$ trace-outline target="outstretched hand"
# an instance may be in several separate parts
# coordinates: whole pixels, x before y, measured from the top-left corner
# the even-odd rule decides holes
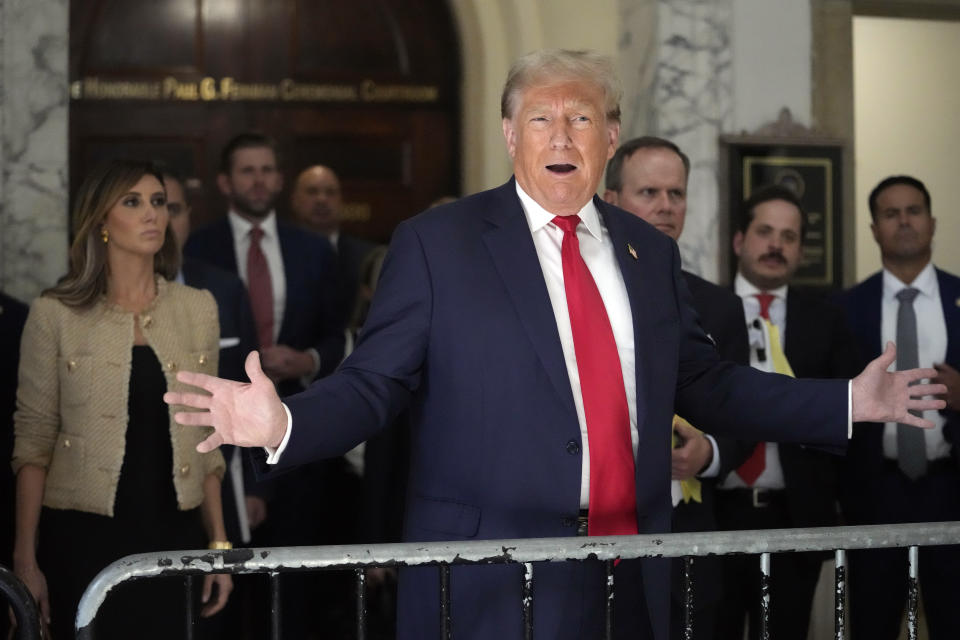
[[[167,392],[164,396],[164,401],[171,405],[179,405],[200,411],[179,411],[173,416],[178,423],[186,426],[213,427],[215,432],[197,446],[197,450],[202,453],[208,452],[225,443],[245,447],[278,447],[285,434],[287,422],[286,414],[272,382],[262,370],[258,353],[254,350],[247,357],[244,367],[251,383],[242,383],[193,372],[178,372],[177,381],[205,390],[207,394],[188,392]]]
[[[931,397],[947,393],[944,384],[921,384],[920,380],[934,378],[938,372],[933,368],[888,372],[888,368],[896,360],[896,346],[889,341],[883,354],[871,362],[852,382],[852,417],[854,422],[897,422],[925,428],[933,428],[933,423],[909,412],[942,409],[946,406],[942,399]]]

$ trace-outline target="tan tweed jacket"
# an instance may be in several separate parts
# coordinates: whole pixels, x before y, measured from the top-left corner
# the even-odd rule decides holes
[[[15,417],[15,443],[12,464],[15,474],[23,464],[31,463],[47,469],[43,505],[54,508],[75,509],[111,516],[124,455],[128,413],[128,395],[134,337],[134,315],[102,299],[91,308],[79,311],[47,296],[34,300],[23,332]],[[158,296],[140,318],[141,331],[162,365],[169,390],[181,390],[187,387],[174,379],[180,369],[216,374],[219,351],[219,329],[216,303],[210,293],[158,278]],[[175,407],[169,410],[173,458],[171,474],[180,509],[191,509],[201,504],[203,477],[212,473],[222,477],[225,465],[220,451],[199,455],[194,446],[209,434],[209,430],[177,425],[173,418]]]

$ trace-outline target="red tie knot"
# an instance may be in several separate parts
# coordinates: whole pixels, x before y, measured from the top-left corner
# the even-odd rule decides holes
[[[572,215],[568,216],[555,216],[552,221],[557,226],[566,234],[573,233],[575,234],[577,228],[581,221],[578,215]]]
[[[773,294],[767,293],[759,293],[755,295],[760,305],[760,317],[770,320],[769,311],[771,304],[775,297]]]
[[[263,229],[259,225],[254,225],[249,232],[253,243],[257,243],[261,240],[264,235]]]

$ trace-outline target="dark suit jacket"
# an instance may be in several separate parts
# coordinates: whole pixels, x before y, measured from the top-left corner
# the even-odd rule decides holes
[[[703,329],[714,341],[721,358],[742,365],[749,365],[749,342],[741,299],[730,290],[714,284],[684,270],[682,276],[691,294],[693,305]],[[712,531],[718,528],[715,510],[716,483],[748,458],[756,443],[722,436],[714,436],[720,461],[718,478],[701,479],[701,501],[680,502],[673,510],[672,527],[674,532]],[[718,601],[721,593],[719,557],[697,558],[694,577],[695,606],[708,605]],[[673,583],[673,595],[677,602],[682,600],[680,577],[681,563],[677,561],[674,568]]]
[[[185,256],[182,266],[184,283],[192,287],[211,291],[217,303],[220,328],[221,347],[219,354],[218,376],[228,379],[247,382],[244,366],[246,356],[257,347],[256,329],[245,286],[235,274],[220,268]],[[232,477],[228,470],[222,481],[222,498],[224,519],[228,539],[240,543],[241,539],[237,509],[244,508],[236,503]],[[270,492],[267,483],[258,483],[248,456],[243,456],[244,482],[244,493],[267,498]],[[230,445],[222,445],[221,449],[228,466],[235,455],[241,455],[241,451]],[[237,344],[226,345],[224,341]]]
[[[277,220],[277,225],[286,281],[286,303],[277,342],[299,350],[314,348],[319,352],[321,363],[319,376],[326,375],[335,369],[343,357],[344,335],[336,316],[337,276],[336,260],[332,250],[325,239]],[[184,249],[185,255],[215,265],[232,273],[238,273],[237,260],[229,219],[225,217],[192,233]],[[287,381],[279,387],[282,394],[294,393],[301,388],[297,381]]]
[[[0,292],[0,352],[3,356],[0,366],[0,459],[3,465],[0,469],[0,528],[0,564],[10,567],[14,530],[15,479],[10,466],[14,441],[13,414],[15,410],[21,335],[28,313],[28,307],[21,302]]]
[[[552,307],[524,213],[512,180],[505,185],[428,211],[398,226],[359,345],[336,373],[315,383],[306,391],[286,400],[295,426],[277,471],[324,456],[337,456],[385,426],[405,407],[411,408],[412,460],[405,528],[406,540],[427,541],[575,535],[581,483],[580,430]],[[670,433],[674,408],[711,433],[845,445],[847,393],[845,381],[794,381],[721,361],[691,312],[675,243],[647,223],[594,198],[608,230],[631,304],[636,354],[637,426],[640,441],[635,474],[639,533],[648,534],[670,530]],[[604,591],[600,563],[545,563],[535,566],[535,637],[569,639],[601,636]],[[456,638],[520,638],[521,567],[515,566],[454,567],[451,583]],[[643,627],[628,628],[636,617],[648,618],[655,639],[667,638],[670,563],[663,559],[642,560],[642,581],[617,580],[617,632],[649,635]],[[438,634],[439,596],[436,568],[407,569],[401,573],[398,638],[429,638]]]
[[[875,497],[871,495],[871,478],[883,473],[884,458],[882,444],[883,425],[876,423],[859,423],[855,427],[844,465],[844,490],[841,497],[845,515],[853,524],[874,523],[869,506]],[[882,353],[881,334],[882,272],[878,272],[847,291],[839,298],[846,311],[850,329],[856,339],[862,365]],[[937,277],[947,333],[946,363],[960,370],[960,278],[938,269]],[[951,443],[954,461],[960,452],[960,415],[953,411],[945,411],[944,437]]]
[[[784,351],[796,377],[839,378],[853,378],[859,371],[858,360],[842,309],[819,295],[789,287],[786,302],[786,328],[784,336]],[[842,459],[818,449],[783,443],[778,447],[787,493],[787,508],[792,520],[791,526],[802,527],[832,526],[837,524],[836,507],[839,468]]]
[[[341,283],[341,288],[339,298],[340,322],[343,326],[347,326],[355,307],[360,275],[360,269],[367,254],[377,246],[373,243],[356,237],[340,233],[337,240],[336,247],[337,260]]]

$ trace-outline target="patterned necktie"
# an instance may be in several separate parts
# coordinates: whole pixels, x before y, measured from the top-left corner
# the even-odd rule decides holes
[[[770,321],[769,309],[775,296],[769,293],[759,293],[755,295],[760,303],[760,316],[763,320],[768,336],[768,349],[773,367],[775,372],[795,377],[780,344],[779,328]],[[750,457],[735,471],[745,483],[752,486],[757,479],[766,469],[766,442],[758,442]]]
[[[896,365],[897,370],[913,369],[919,367],[917,320],[913,302],[919,293],[918,289],[907,287],[898,292],[896,296],[899,302],[896,333],[897,360]],[[898,466],[910,479],[916,480],[927,472],[927,463],[924,430],[898,422],[897,433]],[[915,415],[920,416],[918,411],[910,411]]]
[[[264,232],[259,226],[254,225],[250,231],[250,242],[247,257],[247,277],[248,291],[257,331],[260,349],[273,345],[273,336],[274,318],[272,285],[268,263],[260,245]]]
[[[556,216],[552,222],[564,232],[561,250],[563,276],[588,435],[590,473],[588,525],[588,535],[624,535],[637,533],[635,478],[627,401],[617,346],[601,295],[581,255],[576,230],[581,218],[574,216]]]

